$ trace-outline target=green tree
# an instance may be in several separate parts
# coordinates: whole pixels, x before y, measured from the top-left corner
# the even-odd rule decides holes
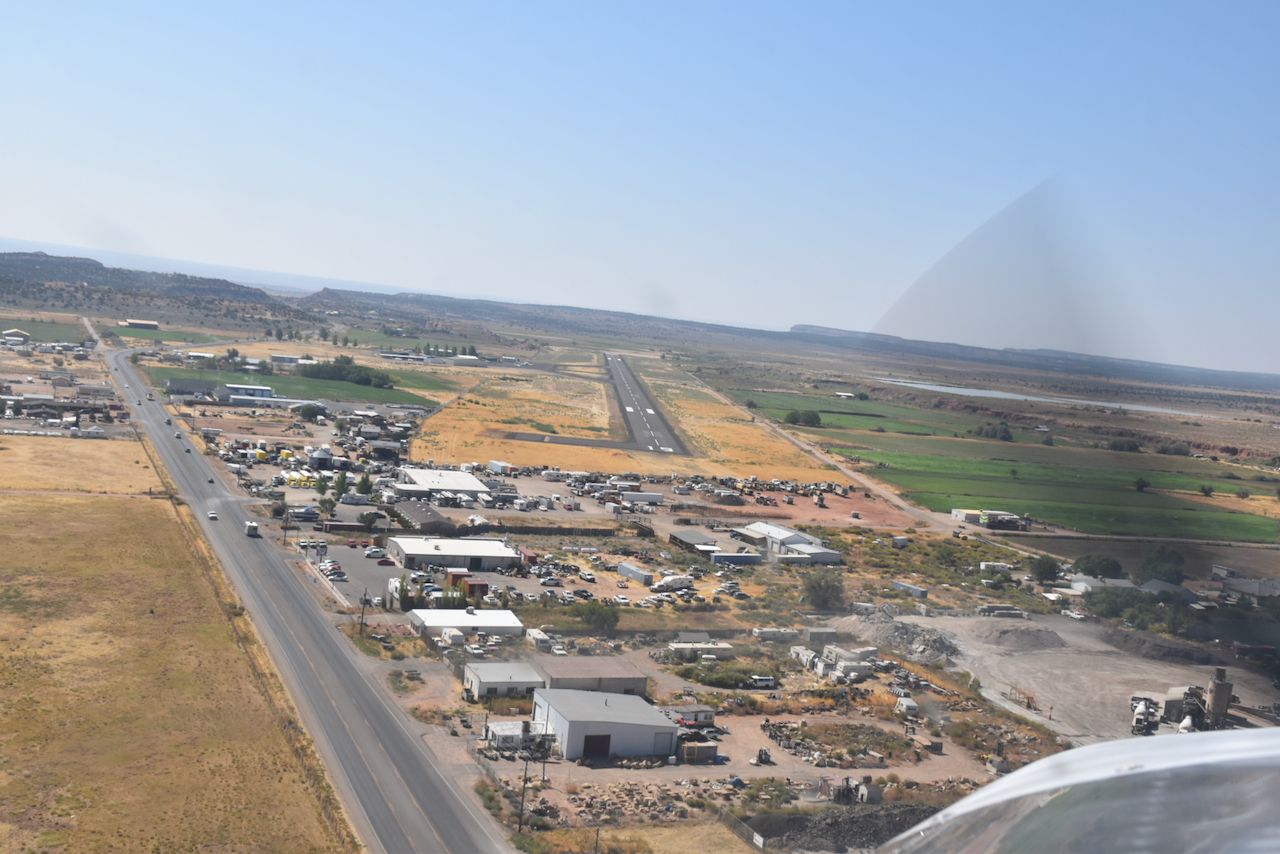
[[[1038,582],[1047,583],[1057,580],[1061,570],[1060,564],[1053,557],[1046,555],[1040,555],[1031,563],[1031,573]]]
[[[1149,481],[1142,477],[1138,477],[1134,482],[1134,489],[1139,492],[1144,492],[1151,484]]]
[[[320,509],[327,515],[332,516],[337,505],[335,499],[330,496],[323,496],[318,502]]]
[[[611,635],[616,628],[620,618],[620,614],[617,608],[596,600],[577,603],[574,608],[583,623],[595,632],[607,635]]]
[[[799,411],[793,410],[786,414],[784,418],[785,423],[793,425],[812,427],[820,427],[822,423],[820,414],[816,411],[812,410]]]
[[[347,335],[343,335],[341,345],[345,347],[349,346],[349,338]]]
[[[314,423],[324,410],[316,404],[307,403],[300,406],[296,412],[300,420],[310,423]]]
[[[1172,584],[1181,584],[1184,578],[1183,566],[1186,560],[1181,553],[1161,543],[1149,551],[1139,569],[1130,573],[1131,578],[1137,585],[1153,579],[1165,581]]]
[[[316,492],[322,496],[326,494],[329,490],[331,482],[329,477],[326,475],[321,475],[316,479],[315,486]]]
[[[1078,557],[1073,565],[1073,570],[1077,573],[1099,578],[1122,578],[1124,574],[1123,568],[1117,560],[1105,555],[1090,553]]]
[[[843,606],[845,601],[844,576],[839,569],[823,568],[810,573],[803,578],[802,587],[804,599],[815,608],[822,611],[837,610]]]
[[[340,472],[335,478],[333,484],[332,491],[339,499],[350,491],[351,486],[346,472]]]
[[[368,473],[366,471],[361,477],[357,483],[355,488],[357,493],[363,495],[370,495],[373,490],[373,485]]]
[[[362,513],[357,517],[357,521],[368,531],[372,532],[381,516],[379,512],[370,511]]]
[[[1213,486],[1208,484],[1203,484],[1199,487],[1199,491],[1206,497],[1210,497],[1214,494],[1215,490]]]

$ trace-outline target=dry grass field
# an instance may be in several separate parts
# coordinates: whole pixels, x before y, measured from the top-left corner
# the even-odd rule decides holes
[[[88,493],[133,494],[161,491],[161,484],[142,446],[132,441],[101,440],[21,436],[0,436],[0,490],[71,491]]]
[[[310,851],[347,850],[322,817],[319,796],[305,778],[304,766],[286,739],[281,717],[237,641],[222,595],[216,595],[169,502],[159,499],[52,492],[0,495],[0,710],[0,851]],[[92,464],[89,482],[119,491],[157,485],[153,474],[132,462],[143,450],[128,443],[48,440],[56,449],[122,447],[95,461],[87,456],[55,468],[74,489]],[[7,484],[17,479],[5,451],[0,466]]]
[[[707,854],[713,852],[728,854],[744,854],[754,850],[718,821],[695,823],[689,822],[667,825],[643,825],[621,828],[609,828],[601,831],[599,849],[595,847],[596,831],[589,829],[564,829],[532,834],[533,846],[528,850],[554,852],[561,854],[587,854],[596,850],[634,854]]]

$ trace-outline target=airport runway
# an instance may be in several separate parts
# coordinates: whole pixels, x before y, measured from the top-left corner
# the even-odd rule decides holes
[[[644,386],[636,377],[623,357],[615,354],[605,353],[606,364],[635,449],[661,453],[686,454],[686,449]]]
[[[324,612],[305,588],[305,579],[289,567],[279,546],[265,538],[245,536],[245,521],[261,519],[248,513],[245,498],[230,491],[205,456],[191,446],[190,437],[163,423],[167,414],[159,402],[144,401],[132,408],[136,425],[148,435],[182,498],[188,503],[245,604],[317,748],[363,842],[371,852],[447,852],[465,854],[511,850],[504,833],[468,793],[461,791],[452,773],[411,729],[412,721],[392,701],[371,672],[357,661],[358,652],[335,625],[342,618]],[[115,350],[106,357],[118,382],[130,385],[122,394],[131,399],[146,396],[142,378],[128,361],[131,350]],[[217,511],[218,520],[205,518],[209,510]]]

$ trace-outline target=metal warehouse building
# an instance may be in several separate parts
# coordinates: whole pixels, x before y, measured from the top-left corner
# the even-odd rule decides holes
[[[560,656],[537,656],[532,663],[545,678],[547,688],[635,695],[646,695],[648,678],[636,665],[615,657]]]
[[[545,687],[545,678],[531,666],[523,662],[469,662],[465,667],[463,675],[463,686],[470,698],[479,701],[492,697],[529,696],[535,689]]]
[[[678,727],[663,713],[639,697],[607,693],[573,690],[539,689],[534,692],[533,721],[544,722],[548,730],[555,734],[560,753],[567,760],[586,759],[606,759],[610,757],[670,756],[675,752]]]
[[[482,631],[489,634],[520,637],[524,632],[523,624],[511,610],[479,610],[469,609],[416,609],[409,612],[409,624],[423,639],[439,637],[445,629],[451,628],[470,636]]]
[[[522,559],[520,553],[500,539],[474,539],[419,537],[391,537],[387,543],[388,556],[405,569],[411,570],[430,565],[454,568],[462,568],[472,571],[491,571],[520,564]]]
[[[404,467],[399,470],[398,482],[394,487],[395,491],[402,496],[428,498],[436,493],[445,492],[464,495],[474,498],[490,492],[489,488],[473,474],[465,471]]]

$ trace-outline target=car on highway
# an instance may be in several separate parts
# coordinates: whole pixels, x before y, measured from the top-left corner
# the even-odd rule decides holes
[[[207,518],[211,520],[217,520],[218,516],[217,512],[211,510],[207,512]]]

